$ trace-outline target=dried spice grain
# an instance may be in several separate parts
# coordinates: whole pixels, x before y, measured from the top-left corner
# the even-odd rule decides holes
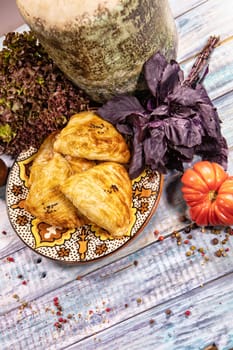
[[[190,310],[186,310],[184,314],[185,314],[186,317],[189,317],[191,315],[191,311]]]

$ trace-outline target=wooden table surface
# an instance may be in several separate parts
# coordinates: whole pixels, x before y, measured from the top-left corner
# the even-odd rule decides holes
[[[185,233],[188,223],[179,220],[185,209],[179,186],[173,186],[177,174],[168,174],[165,178],[164,188],[158,208],[149,223],[140,235],[128,245],[112,255],[96,262],[83,265],[69,266],[57,263],[38,255],[23,244],[17,236],[8,221],[5,200],[5,187],[0,187],[0,350],[22,349],[27,350],[73,349],[166,350],[193,350],[204,349],[214,343],[218,350],[228,350],[233,348],[233,235],[224,243],[226,232],[199,228]],[[210,35],[220,35],[220,44],[213,52],[210,62],[209,73],[205,81],[205,86],[217,109],[222,120],[222,132],[228,141],[229,151],[229,173],[233,174],[233,23],[232,0],[170,0],[179,35],[178,59],[186,73],[194,61],[194,57],[205,44]],[[60,317],[68,321],[59,328],[54,325]],[[177,238],[173,238],[175,231],[179,231],[183,244],[178,244]],[[223,248],[224,256],[218,257],[215,252]],[[56,315],[60,304],[62,315]],[[218,243],[214,246],[212,238],[217,238]],[[185,255],[188,250],[193,251],[190,256]],[[164,236],[164,240],[157,239],[160,235]],[[159,235],[155,235],[156,229]]]

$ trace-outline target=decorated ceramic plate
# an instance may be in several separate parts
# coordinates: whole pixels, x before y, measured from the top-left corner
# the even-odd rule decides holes
[[[69,230],[58,227],[48,225],[32,215],[24,209],[24,202],[28,192],[28,180],[30,171],[30,167],[36,154],[36,150],[31,148],[27,151],[21,154],[13,165],[9,175],[6,191],[6,198],[7,202],[9,219],[15,231],[25,244],[38,253],[46,257],[59,261],[70,263],[90,262],[106,256],[115,252],[122,247],[140,233],[147,223],[157,207],[159,201],[163,183],[163,178],[160,173],[147,169],[137,178],[132,181],[133,197],[132,206],[133,220],[127,233],[123,238],[115,239],[109,236],[106,231],[102,230],[94,225],[86,225],[76,229]]]

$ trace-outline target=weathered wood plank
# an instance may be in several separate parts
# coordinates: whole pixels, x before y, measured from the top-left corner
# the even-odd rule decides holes
[[[73,350],[77,349],[90,350],[98,348],[102,350],[113,349],[118,349],[125,350],[129,349],[140,350],[144,348],[148,350],[202,350],[211,344],[215,343],[219,350],[229,350],[233,348],[232,314],[233,314],[233,274],[230,275],[213,282],[206,286],[197,288],[196,290],[183,296],[174,299],[140,314],[135,317],[89,337],[65,349],[67,350]],[[187,310],[191,310],[191,315],[188,317],[184,315]],[[165,310],[170,310],[171,314],[167,315]]]
[[[169,0],[170,7],[174,18],[176,18],[190,11],[199,6],[201,6],[206,2],[209,0],[195,0],[183,1],[179,1],[179,3],[178,5],[177,0]]]
[[[204,46],[210,35],[219,35],[222,41],[232,36],[233,32],[232,23],[233,16],[231,11],[232,6],[231,2],[227,0],[220,1],[216,0],[210,0],[212,1],[207,1],[201,5],[185,13],[176,19],[176,21],[179,37],[178,57],[179,61],[183,61],[196,54]]]
[[[209,95],[211,99],[216,99],[225,94],[233,90],[233,83],[231,78],[233,73],[233,63],[231,58],[233,53],[233,35],[232,39],[228,41],[223,43],[214,50],[209,61],[209,71],[204,81],[204,85],[207,90]],[[191,58],[186,62],[180,64],[186,76],[190,71],[192,65],[193,65],[195,58]],[[196,50],[196,55],[198,52]]]
[[[16,346],[33,350],[53,347],[59,349],[84,339],[90,335],[122,322],[130,319],[136,315],[140,315],[147,310],[180,297],[221,276],[233,272],[233,235],[224,246],[221,242],[225,237],[224,231],[217,236],[210,232],[202,233],[199,229],[192,232],[193,239],[189,238],[190,244],[177,245],[176,240],[168,236],[164,241],[155,243],[109,265],[67,283],[66,275],[70,273],[69,268],[61,269],[52,267],[44,279],[40,279],[38,269],[32,261],[27,260],[27,256],[20,257],[24,263],[24,278],[28,280],[28,285],[22,285],[16,274],[17,265],[21,263],[18,259],[15,263],[1,262],[3,280],[1,282],[6,286],[3,291],[5,302],[1,300],[0,309],[2,313],[0,320],[0,342],[5,349]],[[53,305],[53,299],[58,296],[66,318],[68,314],[74,314],[73,318],[60,330],[54,329],[54,324],[57,320],[56,309]],[[54,290],[49,289],[46,285],[51,285],[51,274],[59,275],[59,286],[53,284]],[[230,248],[225,257],[215,257],[215,251],[222,248]],[[189,257],[185,254],[191,245],[195,246],[194,254]],[[185,306],[185,300],[190,302],[189,307],[193,304],[190,298],[193,293],[182,298]],[[21,311],[16,306],[21,306],[26,301],[30,304]],[[217,245],[212,245],[211,240],[215,237],[220,241]],[[204,248],[205,256],[198,252],[198,248]],[[77,268],[76,272],[83,273],[82,268]],[[43,284],[43,286],[38,293],[39,284]],[[187,238],[187,234],[182,234],[182,238]],[[161,324],[161,332],[165,325]],[[43,263],[40,270],[43,271]]]

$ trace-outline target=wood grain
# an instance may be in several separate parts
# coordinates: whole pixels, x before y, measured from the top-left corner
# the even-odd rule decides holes
[[[10,340],[12,346],[19,344],[22,348],[27,345],[28,349],[37,349],[54,344],[59,348],[63,348],[68,345],[86,338],[90,334],[97,333],[128,320],[128,325],[136,315],[140,316],[149,309],[158,307],[158,310],[170,308],[185,323],[184,311],[191,308],[192,316],[187,324],[200,322],[206,315],[197,312],[195,319],[195,305],[197,301],[192,299],[195,294],[195,289],[199,289],[222,276],[233,273],[233,235],[224,247],[229,249],[225,257],[217,257],[214,252],[223,247],[221,242],[225,237],[224,231],[217,235],[208,231],[204,233],[198,229],[192,231],[192,238],[189,245],[183,244],[179,246],[174,238],[168,237],[162,242],[156,242],[142,249],[115,262],[67,283],[65,279],[65,271],[57,270],[60,275],[60,287],[54,285],[54,289],[49,292],[41,291],[37,294],[39,283],[46,285],[55,271],[48,271],[48,275],[43,281],[38,273],[34,272],[30,279],[28,274],[23,277],[28,280],[28,285],[22,285],[20,279],[17,287],[16,283],[17,277],[10,272],[19,262],[12,263],[6,262],[4,269],[6,277],[3,281],[4,285],[11,284],[12,277],[16,290],[8,288],[8,302],[14,299],[15,309],[5,311],[0,320],[0,343],[4,345]],[[65,318],[69,313],[74,315],[61,331],[54,328],[57,317],[54,313],[56,309],[53,305],[53,299],[58,295]],[[24,272],[36,263],[22,258],[25,263]],[[196,246],[193,256],[187,257],[186,253],[190,246]],[[215,312],[207,300],[203,297],[209,312]],[[25,299],[30,304],[20,312],[20,308]],[[180,322],[174,322],[172,330],[176,333],[176,327],[180,328]],[[221,320],[221,326],[229,327],[228,320]],[[219,292],[233,293],[231,289],[225,289],[225,285]],[[212,239],[217,237],[220,242],[216,245],[211,244]],[[204,248],[205,256],[198,252],[198,248]],[[159,322],[158,326],[161,327],[161,332],[165,332],[164,325]],[[173,307],[172,303],[176,304],[180,302],[179,308]],[[182,238],[187,239],[187,233],[182,233]],[[216,284],[214,288],[218,289],[220,285]],[[30,328],[30,334],[27,334],[26,330]],[[13,296],[17,293],[19,300]],[[221,298],[221,293],[215,296]],[[67,336],[64,340],[64,331]],[[30,300],[32,295],[35,300]],[[3,303],[1,310],[5,307]],[[23,333],[24,338],[20,339]],[[46,339],[43,334],[47,334]],[[191,334],[190,329],[189,342]]]
[[[146,347],[146,349],[167,350],[175,349],[184,350],[192,350],[203,349],[214,342],[219,350],[229,350],[233,347],[232,324],[233,302],[232,304],[233,274],[229,275],[202,287],[196,289],[185,296],[182,295],[156,307],[150,309],[137,315],[133,321],[129,319],[112,327],[100,332],[77,343],[73,346],[66,347],[67,350],[84,349],[93,349],[98,348],[102,350],[110,349],[128,349],[139,350]],[[191,312],[190,316],[184,315],[187,310]],[[172,313],[167,316],[168,309]]]

